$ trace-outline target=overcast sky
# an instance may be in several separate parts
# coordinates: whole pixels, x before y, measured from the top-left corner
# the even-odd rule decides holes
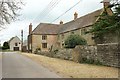
[[[0,40],[2,44],[4,41],[8,41],[11,37],[18,36],[20,38],[22,28],[24,31],[24,40],[27,39],[28,31],[28,27],[31,22],[33,25],[33,29],[39,24],[42,22],[43,23],[50,23],[59,16],[67,10],[78,2],[81,1],[79,0],[62,0],[58,3],[54,9],[53,7],[50,11],[48,8],[47,14],[49,10],[49,15],[48,13],[45,17],[44,15],[46,14],[41,14],[40,16],[40,14],[52,0],[28,0],[23,0],[25,4],[25,6],[23,6],[23,8],[19,13],[22,15],[17,18],[20,20],[11,23],[11,24],[4,26],[7,28],[1,31],[0,32]],[[57,24],[59,24],[60,20],[61,20],[65,23],[69,21],[73,20],[74,17],[73,16],[74,12],[77,12],[79,14],[79,18],[80,17],[87,14],[99,9],[101,9],[103,6],[103,4],[99,2],[103,1],[101,0],[81,0],[82,1],[80,3],[64,15],[54,22],[52,23]],[[57,1],[55,0],[53,0],[53,1]]]

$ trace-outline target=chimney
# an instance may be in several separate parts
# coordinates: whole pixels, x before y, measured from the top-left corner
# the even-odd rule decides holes
[[[104,8],[104,9],[108,8],[108,7],[110,4],[110,0],[104,0],[102,1]]]
[[[60,24],[63,24],[63,21],[60,21]]]
[[[29,28],[29,36],[32,32],[32,23],[30,23]]]
[[[104,10],[107,11],[108,15],[112,16],[113,15],[113,11],[112,11],[110,7],[109,9],[110,4],[110,0],[104,0],[102,1],[104,8]]]
[[[75,21],[78,17],[78,13],[76,11],[74,14],[74,19]]]

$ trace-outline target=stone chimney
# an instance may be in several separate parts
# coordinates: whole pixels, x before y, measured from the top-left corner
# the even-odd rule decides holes
[[[63,24],[63,21],[60,21],[60,24]]]
[[[110,7],[109,9],[110,1],[111,0],[104,0],[100,3],[103,3],[104,8],[105,12],[106,10],[109,15],[113,15],[113,13],[111,9]]]
[[[29,28],[29,36],[32,32],[32,23],[30,23]]]
[[[104,9],[108,8],[108,7],[110,4],[110,0],[104,0],[102,1],[104,8]]]
[[[75,21],[78,17],[78,13],[76,11],[74,14],[74,19]]]

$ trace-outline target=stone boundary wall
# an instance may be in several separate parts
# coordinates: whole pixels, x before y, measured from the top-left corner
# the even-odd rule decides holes
[[[77,46],[73,49],[66,49],[56,50],[49,52],[38,52],[38,54],[39,54],[55,58],[58,58],[67,60],[71,60],[75,62],[84,63],[88,63],[92,64],[103,65],[115,67],[120,67],[120,59],[119,61],[120,55],[120,45],[117,44],[117,43],[114,43],[110,44],[99,44],[96,46]]]
[[[120,57],[120,45],[119,45],[116,43],[110,43],[112,44],[108,43],[110,44],[99,44],[96,46],[76,46],[76,49],[75,47],[74,52],[78,51],[79,49],[79,53],[75,53],[78,54],[79,54],[80,57],[79,57],[78,61],[80,62],[85,61],[89,63],[102,64],[103,65],[115,67],[120,67],[119,63],[120,65],[120,59],[119,61]]]
[[[116,67],[120,67],[119,63],[120,65],[120,45],[116,43],[109,43],[107,44],[99,44],[97,45],[97,49],[98,57],[97,55],[98,58],[104,65]]]

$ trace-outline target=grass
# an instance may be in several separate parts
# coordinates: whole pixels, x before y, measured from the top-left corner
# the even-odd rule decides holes
[[[21,53],[24,55],[30,58],[40,64],[44,66],[45,67],[46,67],[52,71],[54,71],[60,75],[66,78],[72,77],[73,78],[118,78],[118,68],[108,67],[103,66],[99,66],[87,64],[81,64],[70,61],[63,60],[54,58],[52,58],[44,56],[32,54],[25,53]]]

